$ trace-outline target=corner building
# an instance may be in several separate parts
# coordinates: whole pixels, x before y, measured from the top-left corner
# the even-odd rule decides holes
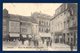
[[[54,38],[54,42],[57,43],[62,43],[70,45],[72,42],[73,46],[75,46],[76,48],[77,44],[77,4],[75,3],[63,3],[61,6],[56,9],[54,17],[51,19],[51,34]]]

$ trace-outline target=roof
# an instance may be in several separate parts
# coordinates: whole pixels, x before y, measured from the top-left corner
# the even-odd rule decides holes
[[[17,20],[24,21],[28,22],[37,23],[36,19],[32,18],[34,17],[29,16],[25,16],[12,14],[9,14],[11,20]]]
[[[45,14],[37,12],[35,12],[30,16],[38,18],[50,19],[52,18],[52,16]]]

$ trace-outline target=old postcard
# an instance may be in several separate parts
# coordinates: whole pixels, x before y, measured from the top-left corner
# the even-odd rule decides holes
[[[3,51],[77,51],[77,25],[78,27],[77,20],[77,3],[3,3],[3,38],[2,36],[3,41],[2,45]]]

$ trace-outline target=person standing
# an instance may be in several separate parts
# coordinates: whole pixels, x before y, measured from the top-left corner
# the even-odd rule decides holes
[[[74,44],[70,43],[70,48],[72,52],[73,50],[73,45]]]
[[[22,43],[24,46],[24,39],[22,39]]]
[[[47,40],[46,43],[47,46],[49,46],[49,40]]]
[[[52,38],[50,41],[50,46],[52,46]]]

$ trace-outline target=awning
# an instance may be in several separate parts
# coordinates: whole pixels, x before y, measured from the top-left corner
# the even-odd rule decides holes
[[[10,35],[9,33],[10,37],[20,37],[20,34],[14,33],[10,33]]]
[[[40,37],[51,37],[51,34],[49,33],[40,33]]]
[[[63,33],[61,32],[55,32],[55,35],[61,35]]]
[[[32,35],[29,34],[28,37],[31,38],[32,38]]]
[[[23,39],[24,38],[28,37],[26,35],[22,35]]]

